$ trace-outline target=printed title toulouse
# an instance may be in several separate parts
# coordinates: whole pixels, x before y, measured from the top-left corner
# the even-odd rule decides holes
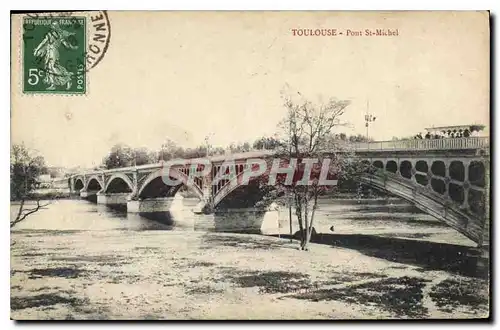
[[[220,181],[225,180],[230,181],[238,175],[240,185],[247,185],[251,179],[264,175],[268,175],[267,185],[277,185],[277,175],[284,174],[286,178],[282,184],[287,185],[311,185],[316,184],[322,186],[333,186],[337,185],[338,180],[328,179],[328,175],[332,169],[330,165],[331,160],[327,158],[321,162],[321,168],[317,159],[311,158],[302,158],[299,163],[298,159],[292,158],[285,164],[278,158],[274,159],[270,170],[268,170],[267,162],[263,159],[254,158],[245,160],[245,170],[237,174],[236,167],[238,166],[234,160],[226,160],[220,166],[221,170],[216,174],[212,181],[212,185],[217,185]],[[178,173],[173,167],[190,165],[190,170],[187,176],[187,184],[193,184],[196,178],[201,178],[211,173],[212,165],[209,159],[197,159],[194,161],[179,159],[166,162],[162,169],[163,174],[162,179],[165,184],[174,186],[186,183],[181,179],[174,177],[179,176],[172,173]],[[294,178],[298,174],[302,174],[301,179],[294,182]]]

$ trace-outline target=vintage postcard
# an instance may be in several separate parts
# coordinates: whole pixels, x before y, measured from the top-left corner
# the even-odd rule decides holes
[[[63,12],[11,13],[11,135],[10,180],[11,318],[15,320],[164,320],[188,319],[259,320],[321,319],[336,320],[383,319],[489,319],[490,307],[490,14],[482,11],[399,12],[271,11],[79,11]]]

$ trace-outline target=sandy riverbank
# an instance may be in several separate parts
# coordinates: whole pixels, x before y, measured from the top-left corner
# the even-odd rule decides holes
[[[475,318],[488,316],[488,290],[486,280],[465,275],[451,265],[452,258],[435,263],[412,257],[414,246],[405,253],[398,245],[399,253],[385,257],[377,256],[362,249],[344,248],[341,240],[328,244],[312,244],[309,252],[298,251],[296,242],[266,236],[209,233],[186,231],[125,231],[20,231],[12,233],[11,272],[11,318],[16,319],[290,319],[417,318]]]

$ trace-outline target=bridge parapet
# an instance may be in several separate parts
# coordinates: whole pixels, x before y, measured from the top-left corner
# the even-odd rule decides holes
[[[353,151],[401,151],[420,150],[424,151],[429,150],[456,150],[479,149],[489,148],[489,137],[469,137],[467,138],[455,138],[433,139],[413,139],[388,141],[360,142],[352,143],[352,147]]]

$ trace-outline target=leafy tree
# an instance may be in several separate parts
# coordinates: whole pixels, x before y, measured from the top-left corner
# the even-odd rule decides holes
[[[259,150],[265,149],[268,150],[272,150],[276,149],[281,146],[280,145],[281,143],[279,139],[274,137],[262,137],[258,139],[253,143],[253,148]]]
[[[135,148],[133,151],[133,164],[138,165],[136,166],[142,165],[156,163],[158,157],[157,156],[155,152],[153,152],[146,148]]]
[[[199,158],[206,157],[207,155],[207,147],[205,146],[197,146],[199,147],[185,149],[184,154],[184,158],[189,159],[195,158]]]
[[[33,208],[25,209],[25,200],[34,197],[32,193],[35,190],[38,183],[38,177],[48,171],[43,157],[34,155],[33,151],[28,150],[23,144],[15,144],[11,146],[10,167],[10,178],[11,200],[20,201],[19,209],[15,219],[10,224],[10,228],[22,221],[31,214],[36,212],[41,209],[46,207],[49,203],[41,205],[39,199],[36,200],[37,205]]]
[[[156,163],[157,159],[157,155],[153,152],[146,148],[136,148],[134,149],[126,145],[122,144],[117,144],[113,146],[109,154],[103,158],[103,165],[106,169],[110,169],[123,167],[127,167],[137,165],[137,166],[147,164]]]
[[[410,140],[414,139],[414,136],[399,137],[393,136],[391,140],[393,141],[404,140]]]
[[[252,148],[248,142],[246,142],[237,144],[233,143],[232,142],[228,148],[229,153],[238,153],[247,152],[251,150]]]
[[[225,153],[225,149],[221,147],[214,147],[210,149],[210,155],[224,155]]]
[[[158,160],[162,160],[167,161],[173,159],[180,158],[184,158],[184,156],[185,152],[183,148],[177,145],[173,140],[169,139],[167,139],[162,145],[160,150],[158,154]]]
[[[108,169],[118,168],[123,167],[127,167],[132,165],[133,157],[133,150],[129,146],[122,144],[117,144],[113,146],[109,154],[103,158],[103,165]]]
[[[244,142],[244,143],[240,145],[242,146],[240,148],[241,152],[248,152],[252,149],[249,143],[248,142]]]
[[[352,135],[348,137],[349,142],[372,142],[374,141],[373,138],[368,138],[364,135],[360,134],[356,135]]]

